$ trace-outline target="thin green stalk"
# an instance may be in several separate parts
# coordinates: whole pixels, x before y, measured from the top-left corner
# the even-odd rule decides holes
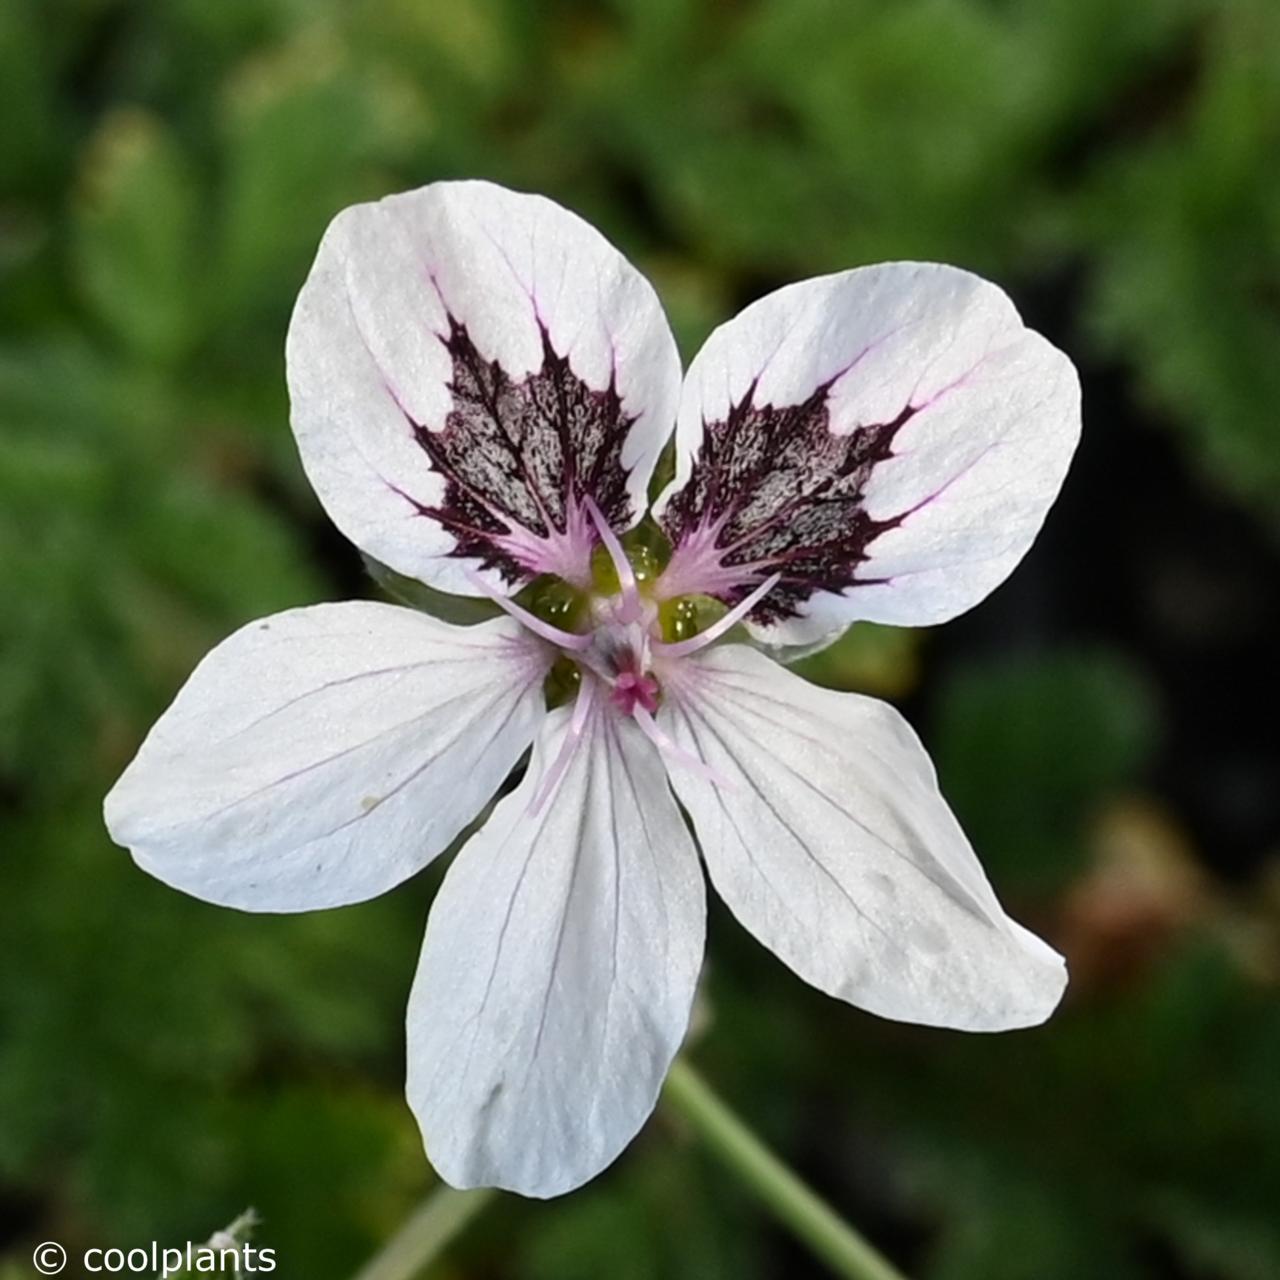
[[[811,1251],[847,1280],[906,1280],[901,1274],[771,1152],[713,1092],[690,1065],[678,1059],[671,1068],[663,1094],[666,1105],[679,1114],[713,1151]],[[496,1196],[493,1190],[457,1191],[441,1183],[371,1261],[358,1274],[354,1280],[419,1280],[422,1273]]]
[[[904,1280],[903,1276],[770,1151],[719,1098],[688,1063],[677,1058],[670,1071],[664,1091],[664,1102],[687,1122],[726,1165],[759,1196],[766,1207],[837,1274],[852,1280]]]
[[[461,1191],[440,1183],[378,1253],[359,1272],[354,1280],[417,1280],[428,1265],[435,1260],[485,1206],[496,1197],[496,1192],[488,1189]]]

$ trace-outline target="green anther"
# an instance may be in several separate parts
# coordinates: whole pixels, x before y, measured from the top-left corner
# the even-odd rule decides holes
[[[561,658],[552,667],[544,681],[544,693],[549,710],[563,705],[576,697],[581,681],[581,674],[577,665],[569,658]]]
[[[724,604],[708,596],[699,595],[677,597],[663,602],[658,611],[663,641],[671,643],[691,638],[707,628],[726,612]]]
[[[617,573],[607,549],[599,543],[593,550],[591,561],[591,574],[593,586],[597,593],[604,596],[614,595],[621,589]]]
[[[661,561],[655,549],[646,542],[637,540],[633,535],[625,535],[623,542],[624,549],[637,582],[642,588],[656,579],[661,570]],[[597,545],[593,552],[591,566],[593,584],[597,592],[604,596],[615,595],[621,588],[616,568],[608,551],[603,545]]]
[[[527,590],[526,607],[541,620],[565,631],[577,631],[586,611],[587,597],[584,592],[558,578],[549,575],[535,581]]]
[[[698,632],[698,608],[695,600],[690,597],[680,597],[663,602],[659,609],[659,621],[663,640],[672,643],[690,638]]]

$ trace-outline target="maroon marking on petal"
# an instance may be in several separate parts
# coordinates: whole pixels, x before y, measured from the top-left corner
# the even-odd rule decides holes
[[[878,580],[858,577],[858,568],[867,561],[869,543],[901,522],[907,513],[876,521],[865,510],[864,495],[874,467],[891,456],[894,437],[919,409],[909,405],[891,422],[862,425],[846,435],[831,432],[828,400],[832,382],[825,383],[801,404],[781,408],[754,404],[755,382],[724,420],[708,423],[687,484],[672,498],[660,520],[675,549],[670,570],[680,591],[701,591],[735,605],[771,573],[781,573],[780,581],[751,613],[752,621],[767,624],[795,615],[800,604],[817,590],[836,592]]]
[[[613,528],[625,527],[633,520],[621,450],[634,418],[624,412],[614,379],[603,391],[594,390],[573,372],[567,358],[556,353],[544,328],[541,369],[516,380],[497,361],[484,359],[462,324],[450,316],[450,332],[440,338],[452,358],[452,408],[439,428],[407,419],[432,468],[446,479],[445,494],[438,506],[415,505],[421,514],[436,518],[458,539],[451,556],[478,559],[484,568],[495,568],[513,585],[545,571],[571,578],[587,573],[594,536],[583,512],[585,498],[593,499]]]

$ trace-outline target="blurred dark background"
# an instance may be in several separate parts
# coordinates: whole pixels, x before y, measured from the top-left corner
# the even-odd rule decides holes
[[[402,1093],[402,1011],[432,890],[430,874],[375,904],[299,918],[246,917],[188,900],[140,874],[101,830],[100,798],[201,653],[245,619],[301,603],[375,591],[304,485],[287,426],[282,343],[291,305],[326,222],[343,205],[446,176],[482,176],[554,196],[601,226],[659,285],[687,359],[711,327],[766,290],[815,273],[892,258],[947,260],[993,277],[1082,369],[1086,428],[1078,460],[1040,541],[1012,580],[972,614],[933,632],[860,628],[809,667],[815,678],[893,698],[933,750],[944,785],[1009,907],[1069,955],[1074,980],[1063,1010],[1045,1029],[971,1038],[887,1024],[812,994],[719,912],[712,917],[706,1027],[693,1051],[705,1074],[854,1222],[919,1280],[1260,1280],[1280,1276],[1280,754],[1275,730],[1280,538],[1280,6],[1273,0],[618,0],[597,4],[519,0],[3,0],[0,20],[0,1280],[24,1278],[35,1241],[81,1246],[202,1239],[252,1203],[287,1278],[341,1280],[390,1233],[431,1182]],[[822,1274],[670,1119],[660,1114],[613,1170],[568,1200],[493,1205],[432,1274],[498,1280],[749,1280]]]

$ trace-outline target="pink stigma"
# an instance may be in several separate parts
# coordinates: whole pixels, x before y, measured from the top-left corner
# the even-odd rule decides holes
[[[645,711],[651,714],[657,710],[658,702],[659,684],[653,676],[629,671],[625,671],[616,677],[610,695],[610,700],[624,715],[632,716],[638,706]]]

